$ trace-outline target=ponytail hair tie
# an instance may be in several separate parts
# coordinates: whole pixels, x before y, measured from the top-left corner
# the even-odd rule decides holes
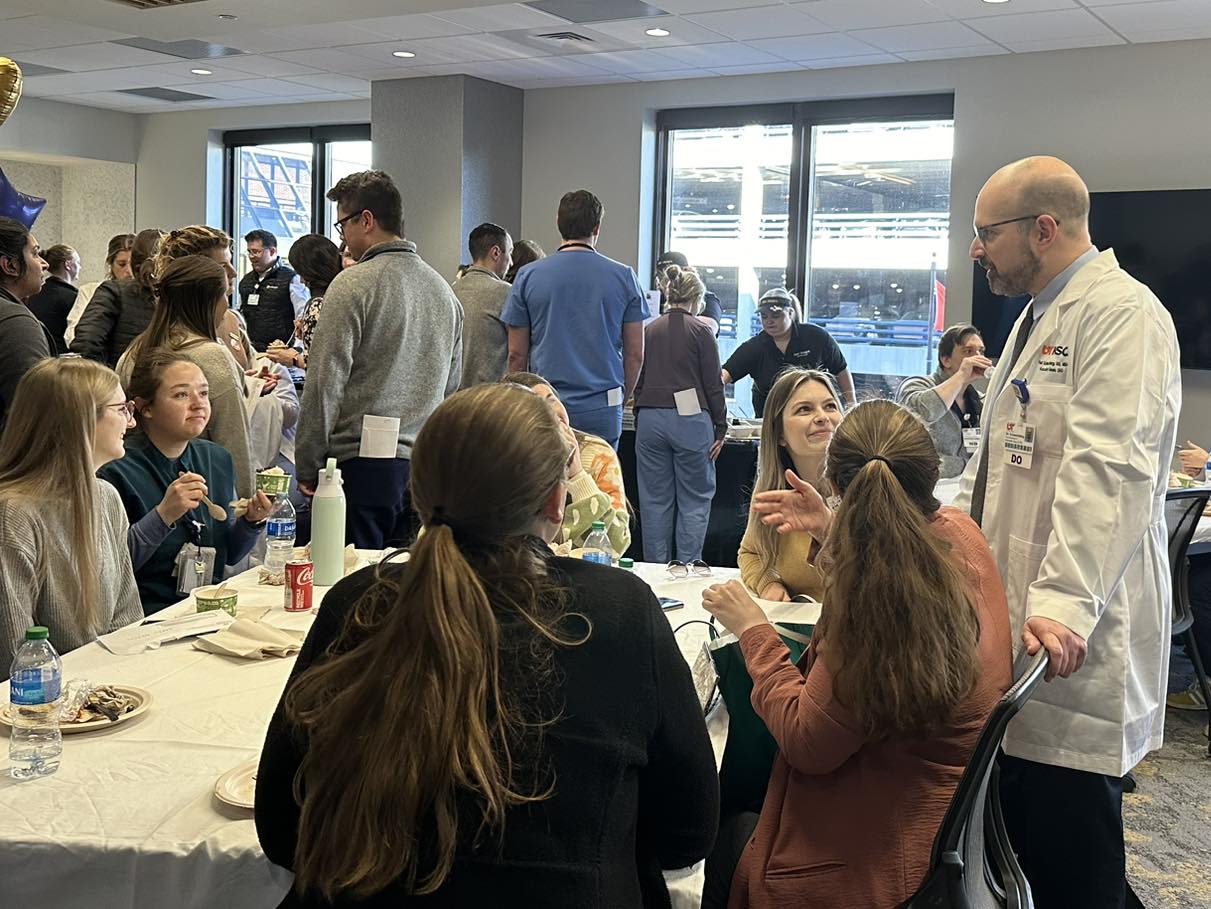
[[[880,461],[887,465],[891,470],[893,466],[890,460],[885,457],[877,454],[872,456],[868,459],[867,463],[875,461]]]

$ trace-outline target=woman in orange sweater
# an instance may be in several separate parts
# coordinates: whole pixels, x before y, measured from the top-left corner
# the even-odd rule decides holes
[[[805,531],[824,539],[825,605],[802,671],[791,663],[787,649],[758,606],[737,581],[707,589],[703,604],[738,636],[754,684],[752,702],[780,746],[764,804],[732,879],[730,908],[771,909],[791,905],[805,909],[893,909],[914,893],[927,872],[933,839],[989,712],[1011,683],[1011,646],[1006,598],[988,546],[975,522],[954,508],[940,508],[932,493],[940,472],[937,453],[921,421],[890,401],[869,401],[858,406],[839,424],[828,450],[826,476],[843,499],[834,516],[814,488],[787,471],[790,489],[758,495],[753,506],[780,532]]]

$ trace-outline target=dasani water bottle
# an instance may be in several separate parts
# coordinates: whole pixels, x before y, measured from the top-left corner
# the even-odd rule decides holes
[[[272,574],[283,574],[286,562],[291,559],[296,537],[296,512],[285,493],[275,496],[274,507],[268,519],[266,533],[266,552],[264,568]]]
[[[603,521],[594,521],[591,527],[591,531],[584,544],[582,559],[606,565],[612,565],[612,550],[608,535]]]
[[[16,654],[10,670],[10,695],[13,724],[10,735],[9,753],[12,776],[20,781],[54,773],[59,767],[62,744],[58,713],[62,678],[62,665],[59,655],[48,640],[49,632],[45,626],[35,626],[27,629],[25,641]]]

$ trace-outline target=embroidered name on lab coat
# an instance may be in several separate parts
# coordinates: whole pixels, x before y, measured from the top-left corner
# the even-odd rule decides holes
[[[1045,373],[1066,373],[1069,367],[1070,345],[1045,345],[1040,348],[1038,363],[1039,371]]]

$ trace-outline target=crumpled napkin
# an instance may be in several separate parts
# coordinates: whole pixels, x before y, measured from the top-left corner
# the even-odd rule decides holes
[[[259,570],[258,577],[258,585],[284,586],[285,582],[284,573],[272,573],[262,566]],[[348,544],[344,550],[344,575],[350,574],[358,567],[359,559],[354,544]],[[297,547],[293,550],[292,559],[301,560],[311,560],[311,546]]]
[[[283,630],[261,622],[244,619],[237,619],[220,632],[195,639],[193,645],[196,649],[225,655],[251,659],[263,659],[269,656],[285,657],[298,652],[301,648],[304,638],[303,634]]]

